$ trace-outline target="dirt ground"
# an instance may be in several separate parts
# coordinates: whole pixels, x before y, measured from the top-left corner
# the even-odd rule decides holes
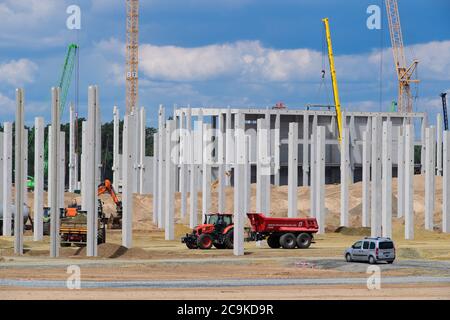
[[[81,267],[83,280],[98,281],[125,280],[257,279],[332,278],[350,278],[367,277],[365,264],[348,265],[343,260],[343,251],[355,241],[370,233],[369,228],[361,228],[361,183],[350,185],[349,209],[351,227],[334,232],[339,227],[340,185],[326,185],[327,233],[316,236],[315,241],[309,249],[303,250],[270,249],[263,241],[259,247],[254,243],[246,243],[244,257],[235,257],[231,250],[188,250],[180,241],[180,237],[191,230],[186,226],[189,217],[179,217],[180,195],[176,194],[176,236],[174,241],[164,241],[164,232],[152,224],[152,196],[134,195],[133,228],[133,249],[127,249],[121,246],[121,230],[107,230],[107,243],[99,246],[97,258],[87,258],[85,248],[62,248],[58,259],[49,259],[49,237],[39,242],[32,241],[31,231],[27,231],[25,238],[25,254],[21,258],[13,255],[13,237],[0,237],[0,279],[49,280],[67,280],[66,267],[74,263]],[[370,291],[362,285],[268,286],[262,287],[196,288],[196,296],[192,297],[192,289],[84,289],[80,290],[0,287],[0,298],[20,299],[25,298],[48,298],[145,299],[203,298],[210,299],[279,299],[326,299],[367,298],[388,299],[393,297],[403,299],[415,298],[450,299],[450,282],[431,284],[395,284],[383,286],[383,290]],[[450,234],[440,233],[442,192],[441,179],[437,177],[436,185],[435,232],[424,231],[424,201],[423,176],[416,176],[414,182],[415,240],[404,241],[404,218],[397,218],[396,201],[397,184],[395,178],[393,184],[393,238],[396,243],[398,261],[392,267],[382,266],[382,274],[387,277],[410,276],[441,276],[450,277],[450,268],[444,263],[450,263]],[[272,215],[287,216],[287,187],[272,187],[271,197]],[[309,188],[298,187],[298,207],[300,216],[306,216],[309,211]],[[115,213],[115,205],[108,196],[103,195],[104,209],[107,215]],[[233,212],[233,190],[229,187],[226,191],[226,211]],[[67,193],[65,197],[66,204],[79,199],[79,195]],[[211,212],[217,209],[217,193],[213,190]],[[252,207],[256,202],[256,188],[252,185]],[[32,194],[29,192],[29,203],[32,208]],[[201,208],[201,194],[199,194],[198,207]]]

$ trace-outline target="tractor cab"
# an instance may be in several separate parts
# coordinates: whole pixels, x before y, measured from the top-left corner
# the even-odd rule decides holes
[[[227,226],[233,223],[232,220],[232,216],[233,215],[229,214],[212,213],[210,214],[205,215],[205,219],[204,224],[218,225],[218,224],[222,225]]]

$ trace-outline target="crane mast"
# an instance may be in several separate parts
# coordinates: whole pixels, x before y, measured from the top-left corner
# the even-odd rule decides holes
[[[342,118],[340,101],[335,68],[333,52],[331,39],[331,35],[329,26],[329,22],[328,18],[322,19],[325,27],[326,38],[328,50],[329,63],[332,83],[334,102],[338,127],[338,139],[340,144],[342,138]]]
[[[139,44],[138,40],[139,30],[139,0],[126,0],[127,12],[126,35],[126,64],[127,68],[126,73],[126,113],[128,114],[137,107],[138,99],[138,65],[139,59],[138,50]]]
[[[411,84],[420,82],[418,79],[414,79],[414,75],[418,64],[418,60],[414,60],[408,67],[405,56],[402,33],[398,8],[397,0],[385,0],[389,26],[394,62],[398,79],[398,99],[397,103],[398,107],[398,112],[412,112],[413,108],[412,104],[413,100],[411,92]]]

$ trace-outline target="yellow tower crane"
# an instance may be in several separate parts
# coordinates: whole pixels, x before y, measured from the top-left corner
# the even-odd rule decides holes
[[[323,18],[322,20],[324,24],[325,28],[326,38],[328,50],[329,63],[332,82],[333,94],[334,98],[334,102],[338,127],[338,137],[339,143],[341,143],[342,137],[342,125],[343,127],[342,120],[341,107],[340,102],[336,75],[333,52],[332,46],[331,35],[329,26],[329,22],[328,18]]]
[[[411,83],[418,83],[419,80],[413,78],[418,64],[418,60],[414,60],[407,68],[407,65],[404,50],[403,41],[398,8],[397,0],[385,0],[388,19],[395,67],[398,78],[398,99],[397,104],[398,108],[398,112],[412,112],[413,110],[412,104],[413,100],[410,87]]]

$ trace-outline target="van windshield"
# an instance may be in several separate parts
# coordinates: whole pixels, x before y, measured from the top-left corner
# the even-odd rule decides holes
[[[380,242],[379,245],[379,249],[393,249],[394,247],[393,242]]]

